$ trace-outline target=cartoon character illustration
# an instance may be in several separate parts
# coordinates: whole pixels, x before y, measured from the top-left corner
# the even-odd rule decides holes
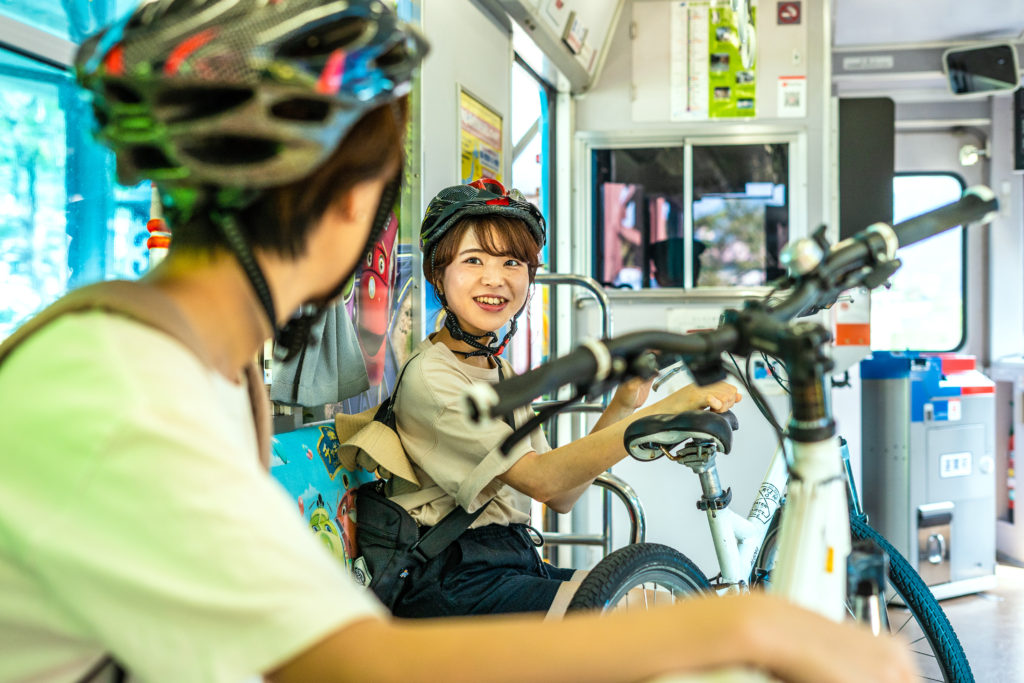
[[[362,351],[370,385],[377,386],[381,383],[385,369],[386,344],[385,340],[391,309],[396,274],[395,261],[395,246],[399,223],[393,213],[388,225],[372,249],[368,253],[361,272],[359,301],[356,310],[356,323],[358,340]]]
[[[321,495],[318,494],[315,507],[310,512],[309,524],[316,537],[320,539],[329,551],[346,565],[350,565],[350,560],[345,551],[345,547],[336,525],[332,520]]]
[[[352,488],[343,495],[339,503],[335,520],[340,531],[340,537],[344,547],[344,551],[349,561],[358,556],[358,549],[356,541],[356,489]]]

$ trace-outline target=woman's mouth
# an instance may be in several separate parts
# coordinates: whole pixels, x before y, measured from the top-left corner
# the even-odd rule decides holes
[[[482,296],[474,297],[474,301],[484,310],[490,312],[497,312],[502,310],[507,304],[508,300],[502,297],[487,295],[489,296]]]

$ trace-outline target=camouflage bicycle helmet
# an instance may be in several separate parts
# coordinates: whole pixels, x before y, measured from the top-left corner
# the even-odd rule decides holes
[[[378,0],[151,0],[85,42],[76,57],[76,72],[83,86],[92,92],[100,139],[116,152],[119,179],[130,185],[147,178],[164,185],[210,185],[234,188],[262,188],[281,185],[303,178],[323,163],[349,130],[367,111],[408,91],[412,73],[428,49],[425,40]]]
[[[473,215],[502,215],[522,220],[529,228],[540,250],[546,242],[546,223],[540,211],[516,189],[507,190],[498,180],[482,178],[467,185],[457,185],[443,189],[429,203],[425,213],[420,232],[421,248],[425,255],[431,255],[438,241],[461,219]]]
[[[537,244],[538,250],[544,246],[546,239],[546,223],[540,211],[516,189],[507,190],[499,181],[489,178],[482,178],[466,185],[451,186],[440,191],[428,205],[421,228],[421,247],[433,270],[435,247],[443,236],[462,219],[469,216],[499,215],[519,219],[527,225]],[[451,309],[443,292],[436,293],[446,312],[444,324],[453,339],[466,343],[475,350],[469,352],[452,350],[466,357],[501,355],[517,329],[517,320],[526,308],[527,302],[509,320],[507,332],[500,342],[495,331],[488,331],[481,335],[473,335],[464,331],[458,318]],[[488,339],[488,343],[481,343],[480,339]]]

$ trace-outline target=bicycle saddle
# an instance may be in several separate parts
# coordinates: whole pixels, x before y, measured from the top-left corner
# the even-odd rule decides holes
[[[639,460],[654,460],[664,454],[660,446],[671,449],[689,439],[713,440],[719,452],[730,453],[733,430],[738,429],[738,420],[730,410],[722,413],[700,410],[695,410],[672,415],[666,414],[644,417],[632,423],[624,433],[624,445],[631,456]]]

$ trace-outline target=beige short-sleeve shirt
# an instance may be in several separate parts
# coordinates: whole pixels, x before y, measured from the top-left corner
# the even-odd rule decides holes
[[[544,453],[551,449],[539,428],[518,444],[507,457],[498,449],[513,429],[502,420],[481,426],[470,421],[464,401],[464,391],[470,383],[482,381],[493,383],[499,382],[499,370],[473,366],[463,362],[444,344],[433,344],[428,337],[419,345],[407,365],[397,393],[395,409],[397,430],[422,487],[414,491],[391,490],[391,498],[406,509],[421,526],[433,526],[458,504],[472,512],[493,498],[493,502],[471,527],[493,524],[530,523],[530,498],[496,479],[529,452]],[[515,412],[515,425],[521,425],[533,416],[531,409],[525,406]],[[503,362],[503,371],[506,377],[512,374],[511,368]]]

